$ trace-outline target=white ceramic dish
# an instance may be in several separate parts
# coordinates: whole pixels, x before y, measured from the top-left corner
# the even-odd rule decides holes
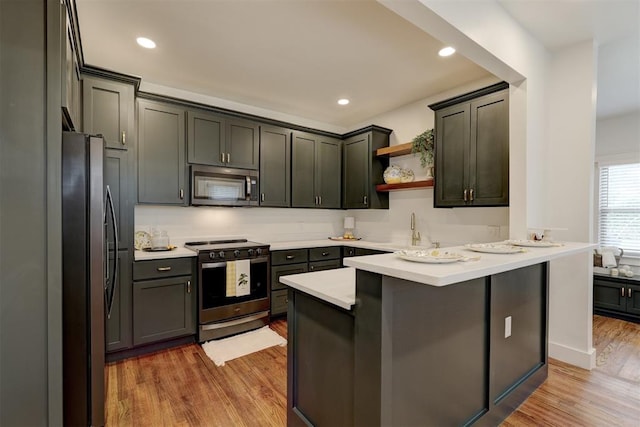
[[[526,247],[556,247],[563,246],[562,243],[555,242],[551,241],[539,240],[507,240],[506,243],[512,245]]]
[[[502,254],[510,254],[517,253],[526,252],[526,249],[508,244],[500,243],[482,243],[478,244],[466,244],[464,248],[477,252],[485,253]]]
[[[465,260],[465,257],[461,254],[445,252],[436,250],[402,250],[393,253],[400,258],[408,261],[426,263],[436,264],[451,263]]]

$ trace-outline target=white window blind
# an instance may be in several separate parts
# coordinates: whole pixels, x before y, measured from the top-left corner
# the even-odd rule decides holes
[[[599,200],[599,238],[601,246],[615,246],[624,249],[625,254],[640,256],[640,163],[600,167]]]

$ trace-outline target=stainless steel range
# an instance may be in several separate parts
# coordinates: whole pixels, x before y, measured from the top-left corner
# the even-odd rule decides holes
[[[269,324],[270,292],[270,280],[269,245],[240,239],[232,240],[189,242],[184,246],[198,252],[199,312],[198,342],[203,342],[243,332]],[[236,284],[235,271],[244,267],[248,277],[247,286],[243,291],[237,291]]]

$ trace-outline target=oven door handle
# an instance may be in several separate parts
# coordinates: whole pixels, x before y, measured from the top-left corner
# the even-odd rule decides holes
[[[201,264],[201,268],[204,269],[216,268],[225,267],[227,263],[225,262],[218,262],[216,263],[203,263]]]

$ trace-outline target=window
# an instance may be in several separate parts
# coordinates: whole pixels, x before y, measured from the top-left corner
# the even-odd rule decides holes
[[[604,166],[600,168],[599,193],[599,241],[602,246],[616,246],[624,249],[626,255],[640,256],[640,163]]]

